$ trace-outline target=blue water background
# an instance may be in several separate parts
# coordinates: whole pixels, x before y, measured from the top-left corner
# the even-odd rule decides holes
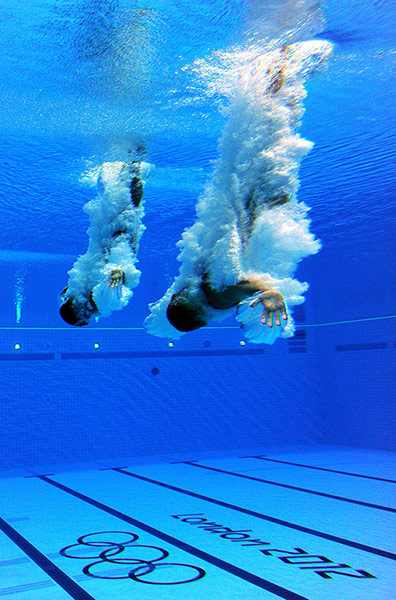
[[[0,249],[2,361],[3,466],[45,461],[51,456],[63,461],[110,455],[118,456],[275,443],[334,442],[391,449],[395,447],[394,369],[395,319],[375,319],[395,315],[396,282],[395,245],[395,126],[396,10],[391,0],[354,2],[327,0],[325,37],[335,43],[335,53],[326,71],[309,82],[302,134],[316,145],[302,164],[299,197],[310,207],[311,229],[322,240],[322,252],[301,262],[296,276],[311,283],[299,326],[363,320],[359,323],[310,328],[307,353],[287,355],[287,342],[280,340],[261,357],[223,356],[133,359],[74,360],[66,364],[7,360],[17,342],[30,352],[48,351],[59,343],[63,352],[90,349],[99,327],[109,350],[166,352],[166,343],[141,333],[113,332],[113,328],[140,328],[148,313],[147,304],[161,297],[178,271],[176,244],[184,228],[193,223],[195,203],[212,168],[225,119],[221,109],[223,98],[210,96],[186,66],[216,50],[241,43],[245,16],[244,3],[234,1],[168,2],[52,1],[14,3],[4,0],[0,6],[1,55],[0,88],[3,106],[0,146],[2,165],[0,176]],[[138,255],[142,278],[127,309],[94,323],[85,334],[63,333],[64,324],[58,315],[57,296],[76,257],[86,251],[88,221],[81,208],[94,194],[79,182],[82,171],[105,160],[114,160],[137,139],[144,139],[154,171],[146,189],[146,228]],[[196,332],[179,345],[184,352],[205,348],[236,349],[240,338],[237,328]],[[342,352],[335,348],[349,343],[375,345],[367,350]],[[183,419],[193,411],[197,415],[189,430]],[[216,430],[208,433],[207,418]],[[284,419],[292,424],[285,432]],[[229,319],[223,326],[236,327]]]

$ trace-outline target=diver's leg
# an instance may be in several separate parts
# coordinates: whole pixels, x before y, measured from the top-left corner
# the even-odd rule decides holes
[[[130,182],[130,192],[132,204],[137,208],[140,204],[142,200],[143,194],[143,183],[139,175],[139,166],[137,172]]]

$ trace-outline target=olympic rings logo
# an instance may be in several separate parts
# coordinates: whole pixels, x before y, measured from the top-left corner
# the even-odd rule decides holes
[[[121,531],[103,531],[84,535],[78,538],[76,543],[63,548],[59,553],[64,557],[83,560],[90,559],[100,559],[83,567],[83,573],[94,578],[115,580],[120,579],[130,579],[137,582],[155,585],[175,585],[194,582],[204,577],[206,573],[202,568],[182,563],[161,562],[169,556],[169,552],[159,547],[139,544],[134,543],[140,538],[137,534]],[[117,569],[110,570],[112,565],[116,565]]]

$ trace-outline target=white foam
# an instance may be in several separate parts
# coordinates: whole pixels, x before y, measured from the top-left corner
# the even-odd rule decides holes
[[[96,180],[98,195],[84,206],[84,211],[89,215],[90,223],[88,230],[89,245],[86,253],[78,258],[69,272],[68,295],[84,302],[89,298],[91,291],[101,316],[107,316],[115,310],[120,310],[126,306],[133,294],[132,289],[138,285],[141,273],[136,267],[138,246],[145,227],[142,223],[144,212],[143,201],[138,207],[132,206],[129,187],[131,176],[127,163],[117,161],[110,163],[103,163],[100,169],[91,169],[87,176],[90,185]],[[108,287],[109,275],[113,269],[121,269],[125,274],[125,282],[116,289]],[[149,174],[150,165],[140,162],[139,172],[143,185]],[[134,249],[128,242],[129,238],[134,240]],[[114,234],[121,231],[125,233],[114,238]]]
[[[303,82],[319,69],[331,53],[332,45],[325,41],[309,41],[295,43],[286,49],[276,48],[257,56],[256,52],[240,61],[237,73],[231,72],[232,86],[225,85],[222,92],[230,95],[229,119],[219,143],[219,157],[215,164],[213,174],[207,183],[197,205],[197,219],[193,226],[186,230],[178,244],[181,250],[178,259],[181,263],[179,274],[171,288],[173,294],[186,287],[198,289],[204,272],[213,288],[219,290],[254,275],[280,290],[289,306],[301,303],[308,285],[293,278],[298,262],[304,257],[317,253],[321,245],[310,232],[306,206],[297,200],[299,166],[302,159],[314,145],[300,136],[298,131],[304,111],[303,103],[306,93]],[[156,335],[170,336],[165,313],[171,295],[169,290],[164,298],[150,306],[151,314],[146,321],[146,329]],[[283,86],[275,93],[270,93],[270,86],[282,68]],[[294,333],[292,317],[282,335],[289,336]],[[253,336],[250,341],[263,341],[260,336]],[[181,335],[172,326],[173,338]]]

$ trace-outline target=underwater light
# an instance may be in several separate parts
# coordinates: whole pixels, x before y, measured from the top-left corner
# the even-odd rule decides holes
[[[168,345],[169,348],[173,348],[175,344],[173,343],[175,342],[169,342]]]
[[[21,346],[19,343],[16,343],[14,346],[15,349],[18,350],[22,347]]]
[[[100,344],[99,343],[95,343],[94,342],[93,347],[96,349],[100,348]]]
[[[240,340],[240,345],[242,346],[246,346],[246,341],[242,340],[241,342]]]

